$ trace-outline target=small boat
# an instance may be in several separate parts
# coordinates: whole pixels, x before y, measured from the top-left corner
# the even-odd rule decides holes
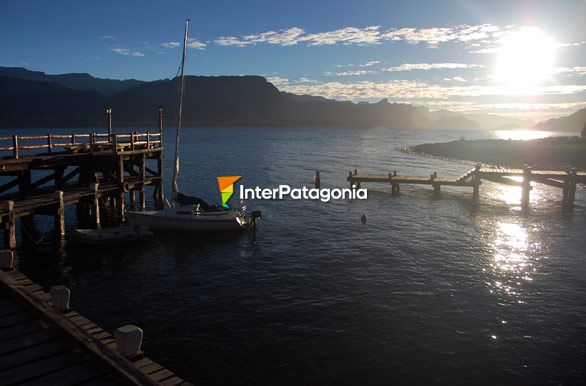
[[[75,228],[71,234],[71,241],[77,242],[83,244],[96,245],[138,241],[149,239],[153,237],[153,233],[144,227],[136,226],[121,226],[119,227],[96,229],[81,229]]]
[[[207,212],[202,210],[196,206],[182,206],[178,207],[172,207],[157,211],[127,212],[127,219],[129,223],[148,227],[149,229],[156,230],[191,231],[196,232],[222,232],[239,231],[248,224],[250,220],[239,212],[231,210]]]
[[[131,225],[148,227],[153,230],[187,231],[196,232],[228,232],[242,230],[250,227],[255,233],[256,227],[256,220],[261,217],[258,211],[252,212],[249,216],[244,214],[244,210],[236,210],[221,206],[212,205],[197,197],[188,196],[180,193],[177,180],[179,172],[179,145],[182,119],[184,88],[184,77],[185,57],[188,38],[187,36],[189,20],[186,20],[183,43],[183,54],[180,69],[180,80],[179,103],[176,136],[175,141],[175,159],[172,183],[173,203],[168,203],[164,209],[153,211],[127,211],[126,216],[127,220]]]

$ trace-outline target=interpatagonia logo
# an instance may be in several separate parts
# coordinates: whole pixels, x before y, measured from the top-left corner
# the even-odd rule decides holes
[[[230,208],[227,203],[229,199],[230,199],[234,192],[234,183],[239,180],[242,176],[218,176],[217,178],[219,189],[221,194],[222,206],[226,208]]]

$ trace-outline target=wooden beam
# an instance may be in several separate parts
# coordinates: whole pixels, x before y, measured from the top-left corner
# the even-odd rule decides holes
[[[64,191],[55,191],[55,197],[57,201],[57,209],[55,215],[55,232],[57,237],[62,240],[65,235],[65,214],[64,195]]]
[[[16,178],[0,186],[0,193],[2,193],[15,187],[19,185],[19,181],[20,182],[18,178]]]
[[[531,168],[529,165],[525,165],[523,171],[522,194],[521,204],[522,208],[527,209],[529,208],[530,201],[531,179]]]
[[[14,201],[9,200],[4,202],[4,211],[7,213],[3,221],[4,229],[4,245],[6,249],[15,250],[16,248],[16,234],[14,206]]]

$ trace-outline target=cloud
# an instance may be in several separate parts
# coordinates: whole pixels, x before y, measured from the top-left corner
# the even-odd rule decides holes
[[[214,39],[214,43],[220,46],[233,46],[242,47],[253,44],[252,42],[243,40],[239,40],[239,39],[233,36],[222,36],[215,40]]]
[[[376,74],[378,72],[371,70],[351,70],[353,71],[333,72],[326,72],[325,75],[329,77],[334,77],[338,76],[339,77],[360,76],[372,74]]]
[[[381,62],[377,60],[374,60],[361,64],[356,65],[359,67],[369,67],[380,63]]]
[[[290,79],[277,76],[272,76],[274,77],[267,77],[266,79],[275,86],[281,88],[279,87],[285,86],[289,84],[289,80]]]
[[[586,66],[577,66],[573,67],[558,67],[554,69],[554,72],[568,76],[574,75],[581,76],[585,76],[586,74]]]
[[[187,47],[197,49],[204,50],[206,46],[207,48],[207,43],[199,41],[195,39],[189,38],[188,40]],[[166,48],[177,48],[181,47],[181,43],[174,41],[170,41],[168,42],[164,42],[160,45]]]
[[[454,86],[446,86],[414,80],[394,80],[380,83],[369,81],[365,81],[350,83],[335,82],[335,81],[309,85],[291,84],[284,85],[282,90],[293,93],[315,95],[333,99],[352,100],[371,100],[385,98],[412,100],[422,99],[429,100],[446,100],[457,97],[509,96],[567,95],[580,93],[586,91],[586,85],[564,85],[538,86],[521,89],[498,86],[464,85]]]
[[[277,31],[270,31],[262,33],[255,35],[249,35],[243,36],[243,40],[249,42],[252,44],[256,44],[265,43],[275,45],[285,46],[289,46],[294,45],[298,43],[300,38],[305,32],[303,29],[296,27],[287,29],[276,32]]]
[[[111,40],[115,39],[115,37],[111,35],[103,35],[102,34],[101,39],[106,40]]]
[[[318,84],[321,82],[317,80],[312,78],[306,77],[299,77],[301,78],[297,79],[295,83],[301,84],[305,83],[312,84]]]
[[[145,55],[141,52],[137,50],[133,49],[121,48],[112,48],[111,50],[116,53],[121,55],[139,57],[144,57]]]
[[[169,42],[165,42],[161,43],[161,47],[162,46],[166,48],[177,48],[181,46],[182,45],[178,42],[170,41]]]
[[[332,31],[319,33],[309,34],[301,37],[300,41],[307,42],[309,46],[334,45],[340,43],[346,45],[352,44],[369,45],[378,44],[380,41],[380,26],[370,26],[364,28],[348,27]]]
[[[267,44],[283,46],[291,46],[304,43],[310,46],[339,45],[376,45],[386,42],[405,42],[409,44],[425,44],[431,48],[437,48],[440,44],[449,43],[455,43],[462,44],[474,52],[488,53],[496,45],[508,34],[530,27],[511,25],[501,27],[493,24],[487,24],[471,25],[464,24],[451,27],[435,27],[421,28],[413,27],[391,28],[383,31],[380,26],[354,27],[350,26],[330,31],[311,33],[307,33],[303,28],[295,27],[239,36],[221,36],[213,42],[221,46],[234,46],[241,47],[262,44]]]
[[[461,77],[457,76],[456,77],[448,78],[443,78],[444,81],[453,82],[458,82],[463,83],[467,82],[467,80]]]
[[[192,38],[188,39],[187,47],[190,48],[202,50],[205,50],[205,48],[207,45],[207,43],[199,41],[195,39],[190,39]]]
[[[421,70],[449,69],[464,69],[484,67],[485,66],[475,64],[453,63],[405,63],[399,66],[396,66],[383,69],[383,71],[394,72],[408,71]]]
[[[239,37],[231,36],[222,36],[215,40],[214,43],[221,46],[235,46],[242,47],[250,45],[267,44],[283,46],[292,46],[301,43],[305,43],[310,46],[316,46],[342,44],[346,45],[353,44],[365,45],[372,44],[378,44],[380,37],[380,26],[371,26],[363,28],[348,27],[332,31],[310,34],[306,34],[304,29],[297,27],[293,27],[276,31],[269,31],[257,34],[250,34]]]

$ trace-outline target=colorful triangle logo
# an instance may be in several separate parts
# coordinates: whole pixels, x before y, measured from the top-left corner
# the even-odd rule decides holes
[[[239,180],[242,176],[219,176],[217,177],[219,189],[221,194],[222,206],[226,208],[230,208],[227,204],[228,200],[230,199],[233,194],[234,190],[234,183]]]

